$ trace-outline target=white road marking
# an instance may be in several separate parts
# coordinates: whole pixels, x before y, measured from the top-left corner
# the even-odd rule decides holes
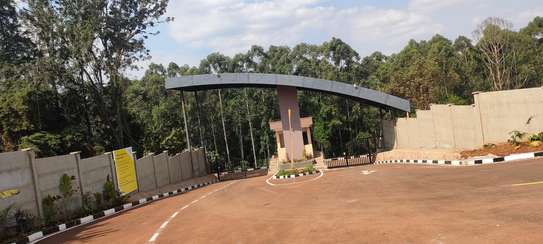
[[[177,216],[179,212],[195,204],[199,201],[204,199],[212,194],[224,189],[229,186],[237,182],[238,181],[234,181],[220,188],[214,190],[203,195],[197,199],[192,201],[188,204],[182,207],[172,214],[155,232],[149,240],[148,242],[150,243],[154,243],[160,234],[166,227],[171,220]]]
[[[289,185],[301,183],[310,182],[318,179],[322,177],[324,174],[323,170],[320,170],[320,175],[317,177],[309,180],[303,181],[294,182],[283,184],[275,184],[270,182],[270,181],[273,177],[273,175],[269,178],[266,181],[267,184],[271,186],[278,186]]]
[[[154,242],[157,238],[159,234],[158,231],[156,234],[155,232],[149,241],[150,242]]]
[[[371,170],[363,170],[362,172],[361,170],[361,174],[368,175],[373,173],[377,171]]]
[[[165,221],[160,227],[160,229],[164,229],[167,225],[169,222],[169,220]]]
[[[537,181],[535,182],[521,183],[517,184],[513,184],[510,186],[525,186],[532,185],[543,184],[543,181]]]

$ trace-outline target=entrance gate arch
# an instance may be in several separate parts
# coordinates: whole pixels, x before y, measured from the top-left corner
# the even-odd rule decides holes
[[[297,95],[297,89],[316,91],[330,94],[347,98],[380,108],[410,112],[410,102],[405,99],[378,91],[342,82],[314,78],[291,75],[270,74],[256,73],[222,73],[216,74],[192,75],[168,78],[166,81],[166,89],[172,90],[189,91],[193,91],[213,89],[254,87],[259,88],[276,88],[277,90],[280,111],[282,135],[286,150],[287,157],[290,161],[295,160],[300,160],[303,158],[304,146],[302,128]]]

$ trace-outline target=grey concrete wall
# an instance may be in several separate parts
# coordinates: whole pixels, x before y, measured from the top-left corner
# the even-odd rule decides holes
[[[110,153],[89,158],[81,159],[78,153],[60,156],[41,158],[35,158],[35,154],[31,151],[20,151],[16,152],[0,153],[0,191],[13,190],[18,190],[20,194],[0,200],[0,210],[13,204],[17,208],[22,208],[37,216],[40,214],[42,200],[49,195],[53,196],[60,195],[59,184],[61,176],[65,173],[72,178],[72,186],[75,191],[68,207],[69,210],[76,210],[81,207],[82,199],[81,194],[88,192],[102,192],[104,183],[108,177],[114,176],[113,161]],[[139,192],[154,191],[171,184],[201,176],[207,175],[204,151],[200,149],[192,152],[184,152],[169,158],[167,151],[155,156],[151,154],[136,161],[136,169]],[[191,164],[191,153],[192,157],[192,162],[195,166],[193,171]]]
[[[170,170],[170,178],[172,182],[172,183],[176,183],[182,180],[181,175],[181,154],[179,153],[169,158]]]
[[[36,216],[38,215],[38,207],[35,196],[33,179],[29,156],[26,152],[19,151],[15,152],[0,153],[0,191],[4,191],[14,189],[19,191],[19,194],[5,199],[0,199],[0,210],[12,205],[28,211]]]
[[[206,152],[202,149],[199,150],[199,155],[201,167],[200,166],[201,171],[200,176],[204,176],[208,175],[209,164],[208,166],[205,153]]]
[[[484,143],[494,143],[506,141],[510,137],[509,132],[516,130],[530,133],[534,133],[543,131],[543,88],[532,88],[528,89],[523,89],[495,92],[479,93],[474,95],[475,104],[479,109],[483,131]]]
[[[183,152],[181,155],[181,165],[182,179],[185,180],[192,178],[192,170],[190,153],[186,152]]]
[[[396,120],[396,124],[394,128],[394,133],[396,137],[396,141],[392,142],[395,148],[399,148],[408,147],[409,145],[409,140],[407,132],[407,125],[406,127],[407,122],[407,118],[399,118]],[[392,144],[390,143],[384,143],[387,144]]]
[[[417,110],[417,118],[412,120],[412,123],[416,124],[413,129],[412,133],[417,133],[415,136],[416,139],[414,143],[419,147],[424,148],[431,148],[435,147],[434,123],[433,114],[431,111]]]
[[[430,111],[432,112],[434,120],[434,124],[435,146],[441,148],[455,148],[454,131],[451,112],[451,105],[442,105],[432,104],[430,107]]]
[[[194,171],[195,178],[196,177],[198,177],[207,175],[205,161],[205,157],[203,149],[198,149],[192,152],[193,157]]]
[[[199,169],[200,167],[199,162],[198,155],[197,151],[193,151],[191,152],[192,156],[193,173],[193,177],[198,177],[199,175]]]
[[[76,162],[78,155],[69,154],[69,155],[56,156],[36,159],[36,167],[39,183],[38,188],[43,199],[49,195],[52,196],[61,195],[59,188],[60,179],[63,174],[66,174],[72,178],[72,188],[77,191],[72,196],[73,200],[68,202],[68,209],[75,210],[81,206],[81,193],[79,185],[79,180],[77,168],[77,162]]]
[[[543,131],[543,88],[534,88],[482,93],[474,94],[474,105],[442,105],[432,104],[429,110],[423,111],[417,110],[417,118],[398,118],[395,122],[394,131],[385,131],[385,144],[389,146],[393,144],[395,149],[436,148],[467,149],[480,147],[488,143],[500,143],[505,142],[509,139],[511,131],[517,130],[531,134]],[[390,126],[384,126],[390,130]]]
[[[153,156],[154,155],[150,154],[142,158],[136,160],[136,170],[138,182],[139,191],[148,191],[156,189],[155,172],[153,162]]]
[[[169,169],[168,170],[169,165],[168,160],[168,156],[167,152],[164,152],[160,154],[155,156],[154,155],[154,159],[156,174],[158,187],[162,187],[166,185],[170,184],[170,180]]]
[[[407,118],[406,121],[406,130],[408,145],[416,145],[417,147],[420,145],[419,143],[420,137],[419,139],[419,134],[417,133],[418,129],[418,125],[416,119],[412,118]]]
[[[397,142],[397,139],[396,134],[394,128],[394,121],[390,120],[383,120],[383,138],[384,148],[393,148],[395,143]]]
[[[207,170],[206,166],[204,150],[203,149],[199,149],[195,151],[198,164],[198,176],[203,176],[207,175]]]
[[[104,184],[108,178],[113,182],[113,175],[111,165],[112,160],[110,155],[104,155],[101,155],[89,158],[81,159],[80,162],[81,177],[83,190],[84,193],[89,192],[93,193],[98,192],[102,192]]]
[[[463,106],[451,106],[451,118],[453,126],[454,140],[455,148],[467,149],[472,148],[476,148],[483,145],[481,134],[481,128],[480,124],[478,120],[479,117],[476,110],[475,106],[471,105],[467,105]]]

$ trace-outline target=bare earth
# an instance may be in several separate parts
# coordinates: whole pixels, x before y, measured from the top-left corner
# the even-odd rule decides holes
[[[517,147],[512,145],[508,143],[500,143],[502,144],[497,144],[493,147],[489,148],[479,148],[479,149],[463,151],[461,152],[462,158],[466,158],[480,156],[485,156],[490,154],[498,156],[506,156],[512,154],[522,153],[533,152],[543,151],[543,145],[536,147],[529,146],[527,143],[523,143]]]
[[[45,240],[40,243],[147,243],[160,226],[175,212],[180,211],[160,232],[156,239],[156,243],[543,243],[543,184],[536,183],[543,180],[543,159],[529,161],[471,167],[447,167],[412,165],[372,165],[325,172],[324,176],[311,181],[315,176],[290,180],[288,185],[271,186],[266,183],[266,177],[219,183],[178,196],[159,201],[93,224],[75,229]],[[512,186],[512,184],[536,182],[530,185]],[[179,210],[194,200],[198,201],[183,210]]]

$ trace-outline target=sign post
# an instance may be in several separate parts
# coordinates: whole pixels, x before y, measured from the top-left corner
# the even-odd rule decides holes
[[[121,149],[113,151],[113,155],[116,172],[118,188],[122,195],[125,195],[134,191],[138,189],[136,173],[135,164],[132,148],[128,146],[128,148]]]

